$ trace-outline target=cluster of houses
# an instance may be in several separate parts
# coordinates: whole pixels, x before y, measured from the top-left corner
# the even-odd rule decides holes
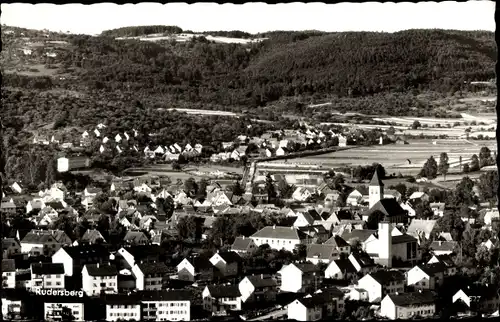
[[[410,210],[411,203],[402,203],[397,192],[384,190],[384,185],[375,171],[367,192],[355,190],[349,194],[347,207],[334,207],[336,192],[322,187],[325,197],[322,204],[299,203],[297,207],[278,208],[273,205],[261,204],[254,206],[245,197],[232,195],[222,184],[212,183],[207,188],[207,197],[203,200],[192,198],[183,185],[166,182],[159,178],[131,181],[113,180],[109,190],[117,211],[116,219],[128,230],[119,248],[112,249],[96,226],[101,216],[88,211],[79,217],[79,209],[91,210],[102,189],[87,187],[80,194],[81,205],[69,205],[67,189],[60,183],[56,183],[22,205],[38,228],[24,233],[17,230],[16,235],[2,239],[2,273],[4,290],[2,294],[2,315],[8,319],[25,314],[29,309],[30,298],[39,298],[45,319],[56,319],[69,311],[79,322],[91,318],[95,299],[106,307],[97,319],[175,321],[192,320],[196,305],[210,315],[240,314],[257,310],[259,303],[278,308],[274,314],[304,321],[310,321],[342,316],[346,301],[359,301],[373,306],[378,316],[392,319],[433,316],[437,313],[435,290],[459,270],[451,256],[457,243],[432,220],[414,219]],[[281,214],[279,224],[264,227],[250,236],[238,236],[227,251],[218,251],[211,256],[191,255],[172,263],[161,243],[183,217],[194,216],[203,219],[202,238],[206,238],[217,216],[253,212],[263,215]],[[245,266],[245,260],[264,244],[275,250],[297,251],[299,245],[305,245],[306,260],[285,265],[278,271],[266,270],[256,273]],[[450,304],[461,303],[471,310],[487,313],[499,311],[500,295],[492,287],[471,282],[467,285],[458,285]],[[62,215],[84,218],[92,225],[79,240],[73,240],[63,231],[49,228]],[[172,198],[176,208],[169,218],[154,202],[159,198]],[[431,236],[438,236],[431,245],[433,257],[423,263],[420,243]],[[6,214],[7,222],[20,210],[13,197],[5,196],[6,204],[14,203],[14,212],[2,202],[2,211]],[[149,197],[145,203],[116,197],[128,191]],[[367,229],[367,220],[375,213],[382,216],[377,229]],[[490,239],[479,246],[491,249],[499,246],[498,240]],[[442,216],[444,205],[437,204],[432,206],[436,217]],[[14,196],[24,191],[20,184],[13,184],[10,191]],[[498,211],[489,211],[484,222],[498,219]],[[410,197],[411,202],[429,197],[419,191]],[[403,263],[406,269],[398,268]]]

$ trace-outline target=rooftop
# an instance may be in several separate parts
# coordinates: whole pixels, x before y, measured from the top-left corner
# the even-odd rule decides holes
[[[31,270],[32,274],[41,275],[61,275],[65,273],[64,269],[64,265],[61,263],[33,263],[31,266]]]

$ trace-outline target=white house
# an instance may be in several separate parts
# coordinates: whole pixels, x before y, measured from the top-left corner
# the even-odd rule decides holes
[[[118,273],[116,267],[108,264],[88,264],[83,267],[82,274],[82,290],[89,296],[97,296],[101,294],[101,292],[110,293],[117,293],[118,289]]]
[[[99,130],[97,128],[96,130],[95,128],[94,133],[97,137],[100,137],[100,133],[101,134]]]
[[[142,305],[141,319],[136,319],[137,321],[141,320],[172,321],[191,321],[191,292],[183,290],[164,290],[162,291],[143,291],[137,292],[137,298],[141,301]]]
[[[210,285],[206,286],[202,293],[203,305],[204,310],[212,312],[212,315],[218,315],[216,316],[227,315],[231,311],[240,311],[242,307],[242,303],[241,294],[238,285]]]
[[[455,293],[452,298],[452,303],[459,301],[466,305],[469,308],[474,311],[485,313],[491,313],[499,309],[500,303],[500,294],[498,293],[498,289],[495,285],[485,284],[473,283],[469,285],[463,285],[460,290]]]
[[[408,293],[387,294],[381,302],[380,315],[392,320],[401,319],[411,319],[417,317],[425,318],[426,317],[432,317],[436,312],[436,304],[435,306],[436,299],[435,294],[431,291],[420,291]]]
[[[357,273],[356,269],[352,263],[349,259],[338,259],[331,261],[325,270],[325,278],[335,279],[340,280],[348,280],[352,278]]]
[[[243,237],[236,237],[231,247],[231,251],[241,254],[250,253],[257,249],[258,246],[257,246],[253,240],[253,239],[242,236]]]
[[[307,239],[305,234],[294,227],[267,226],[258,231],[250,237],[254,242],[258,246],[267,244],[273,249],[279,250],[284,249],[289,251],[293,251],[297,245],[302,244],[306,244]]]
[[[404,274],[398,271],[381,270],[376,272],[372,273],[366,275],[358,281],[358,287],[363,289],[368,292],[368,298],[369,302],[378,302],[382,300],[384,294],[391,294],[400,293],[404,292],[404,286],[406,278]]]
[[[328,290],[320,290],[314,294],[310,294],[302,298],[297,299],[287,305],[287,312],[289,319],[293,319],[299,321],[307,321],[328,320],[328,318],[337,317],[338,319],[340,313],[344,312],[344,296],[343,292],[337,289],[332,291]]]
[[[30,256],[36,256],[43,255],[50,256],[54,253],[63,245],[69,245],[73,242],[62,232],[64,236],[61,235],[61,240],[58,240],[57,236],[54,235],[54,231],[42,230],[31,230],[21,241],[21,252],[30,254]]]
[[[407,285],[412,286],[416,289],[424,290],[426,289],[431,290],[435,290],[438,286],[442,285],[444,280],[446,267],[440,263],[433,263],[435,264],[417,265],[415,266],[407,272]]]
[[[140,300],[136,294],[132,296],[128,294],[107,294],[105,298],[106,310],[106,321],[130,320],[141,321],[141,304]]]
[[[355,206],[362,202],[363,196],[363,195],[359,190],[355,189],[349,194],[346,200],[346,204],[353,206]]]
[[[305,202],[306,200],[312,196],[312,194],[307,188],[303,187],[297,187],[295,191],[293,192],[292,197],[295,200],[301,202]]]
[[[16,288],[16,270],[15,263],[14,259],[2,259],[2,280],[4,284],[3,288],[9,288],[13,289]]]
[[[63,297],[59,296],[56,301],[56,298],[48,297],[44,302],[44,315],[45,319],[50,320],[58,320],[63,316],[63,312],[64,308],[69,309],[73,318],[72,321],[85,321],[84,308],[84,304],[82,298],[76,297]]]
[[[31,263],[31,290],[42,289],[65,289],[64,265],[60,263]]]
[[[122,139],[123,138],[119,135],[121,134],[117,134],[115,137],[115,142],[119,143]]]
[[[484,221],[485,225],[491,225],[493,220],[499,220],[500,218],[500,214],[498,209],[497,208],[493,208],[486,212],[484,216]]]
[[[281,276],[281,291],[286,292],[298,293],[303,292],[314,291],[321,285],[322,281],[322,273],[316,265],[308,263],[292,263],[288,265],[284,265],[280,271],[278,272]]]
[[[306,260],[316,265],[319,263],[323,263],[328,264],[333,260],[339,258],[340,254],[339,250],[337,249],[336,245],[326,244],[311,244],[307,246],[307,251]]]
[[[272,277],[261,274],[262,275],[256,275],[248,276],[244,277],[238,285],[241,297],[243,303],[252,302],[272,301],[276,300],[276,296],[278,284],[276,280]]]
[[[10,186],[13,191],[19,194],[23,192],[23,190],[21,186],[16,182],[15,182]]]
[[[214,267],[215,267],[220,271],[223,276],[237,276],[241,269],[242,258],[236,252],[228,251],[230,252],[224,251],[217,251],[210,259],[210,261]]]
[[[143,263],[135,264],[132,269],[132,273],[136,279],[136,288],[139,290],[162,290],[163,282],[166,276],[170,271],[168,267],[162,261],[157,263]]]
[[[445,203],[430,203],[430,207],[436,217],[437,216],[441,217],[444,215]]]

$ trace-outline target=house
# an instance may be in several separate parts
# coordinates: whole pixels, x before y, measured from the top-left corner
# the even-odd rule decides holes
[[[60,263],[31,263],[31,290],[44,289],[65,289],[65,278],[64,265]]]
[[[45,208],[45,204],[43,200],[36,198],[38,199],[29,200],[26,206],[26,212],[29,213],[34,210],[40,210],[44,208]]]
[[[374,262],[374,260],[366,253],[362,252],[359,252],[355,253],[351,253],[348,258],[358,273],[365,274],[376,271],[377,270],[377,266]]]
[[[138,299],[140,299],[142,306],[141,318],[136,319],[137,321],[142,320],[149,321],[153,320],[160,321],[191,321],[191,298],[192,296],[190,291],[182,290],[163,290],[161,291],[140,291],[136,293]]]
[[[2,265],[1,263],[2,273],[2,289],[7,288],[13,289],[16,288],[16,269],[15,260],[13,259],[2,259]]]
[[[340,280],[350,280],[357,273],[356,269],[352,263],[349,259],[336,259],[331,261],[325,270],[325,278]]]
[[[398,203],[401,202],[402,195],[401,194],[399,191],[392,189],[384,189],[384,198],[391,198],[395,199]]]
[[[322,273],[316,265],[308,263],[292,263],[288,265],[284,265],[278,273],[280,274],[281,278],[281,292],[290,292],[295,293],[308,292],[316,290],[321,283],[323,279]]]
[[[25,314],[28,309],[26,299],[30,294],[27,290],[23,289],[17,289],[3,288],[1,293],[2,313],[2,317],[4,321],[14,320],[15,318]]]
[[[254,242],[258,246],[262,245],[267,244],[273,249],[279,250],[284,249],[289,251],[293,251],[297,245],[302,244],[306,244],[307,240],[306,234],[300,231],[294,227],[288,227],[268,226],[263,228],[255,233],[250,237]]]
[[[243,236],[241,237],[236,237],[231,247],[231,251],[240,254],[245,254],[250,253],[257,249],[258,247],[253,240],[253,239]]]
[[[135,185],[133,189],[136,193],[144,194],[149,197],[150,195],[151,197],[152,189],[153,188],[149,187],[146,183],[142,183],[138,185]]]
[[[13,190],[13,191],[19,194],[21,194],[23,191],[23,189],[19,183],[15,182],[9,187]]]
[[[493,221],[498,220],[496,221],[500,220],[500,215],[499,210],[495,208],[496,209],[491,209],[485,213],[484,217],[483,221],[484,220],[485,225],[491,226],[492,222]]]
[[[441,217],[444,215],[445,203],[430,203],[430,207],[436,217],[437,216]]]
[[[113,180],[110,186],[110,192],[125,192],[131,190],[132,190],[131,182],[129,181],[117,180]]]
[[[9,258],[13,255],[22,253],[21,252],[21,247],[17,239],[13,238],[3,238],[2,241],[2,258]]]
[[[109,262],[110,258],[110,253],[103,245],[97,244],[91,244],[93,245],[69,246],[60,248],[52,257],[52,263],[62,263],[64,266],[64,274],[67,276],[80,276],[83,266],[87,264],[103,264]]]
[[[446,269],[445,268],[444,275],[447,276],[452,276],[456,274],[457,270],[457,268],[455,264],[449,255],[433,255],[429,261],[428,260],[427,264],[441,263],[440,264],[444,265]]]
[[[406,273],[407,277],[407,285],[419,290],[435,290],[437,287],[442,285],[444,280],[446,268],[444,264],[437,262],[439,263],[435,263],[423,265],[416,265]]]
[[[6,214],[15,214],[17,206],[16,205],[12,199],[9,200],[11,201],[2,201],[0,205],[0,212]]]
[[[379,200],[375,202],[373,206],[362,214],[363,220],[368,221],[371,215],[376,215],[379,213],[383,214],[382,220],[397,224],[408,224],[408,214],[395,199],[391,198],[385,198]]]
[[[331,245],[335,247],[338,251],[340,256],[342,253],[348,256],[351,252],[351,248],[350,244],[346,242],[347,241],[340,236],[336,235],[335,235],[323,243],[326,245]]]
[[[295,191],[293,192],[292,197],[295,201],[302,202],[304,202],[309,199],[312,195],[312,193],[305,187],[297,187]]]
[[[131,245],[146,245],[150,243],[149,239],[148,238],[143,232],[139,231],[128,231],[125,236],[123,240],[126,244]]]
[[[408,228],[407,229],[407,234],[416,238],[420,242],[424,239],[429,240],[431,236],[435,231],[439,227],[435,224],[438,222],[434,220],[412,219]]]
[[[309,321],[326,320],[333,317],[339,317],[344,310],[344,296],[343,292],[337,289],[330,290],[319,290],[317,292],[295,300],[286,306],[288,317],[298,321]]]
[[[238,285],[240,291],[242,302],[244,303],[268,301],[275,301],[276,299],[277,289],[278,285],[277,281],[273,278],[263,274],[255,275],[247,276],[242,279]]]
[[[103,298],[106,308],[106,321],[117,321],[128,320],[141,321],[141,303],[138,294],[106,294]]]
[[[96,229],[87,229],[83,236],[82,235],[81,241],[82,243],[86,243],[93,244],[101,242],[106,242],[106,241],[100,232]]]
[[[166,275],[172,271],[164,264],[166,263],[159,262],[157,263],[143,263],[135,264],[133,268],[132,267],[132,272],[136,280],[136,288],[139,290],[162,290],[163,282]]]
[[[476,283],[471,283],[473,284],[461,286],[459,290],[453,295],[452,299],[452,303],[463,302],[470,311],[475,312],[486,313],[490,313],[494,312],[499,309],[500,303],[500,295],[498,292],[498,288],[493,285],[484,284]]]
[[[420,191],[416,191],[411,194],[413,195],[410,195],[409,200],[413,202],[413,203],[423,201],[429,201],[429,195],[428,195],[424,192]]]
[[[77,296],[60,296],[48,296],[44,299],[43,304],[44,316],[46,320],[53,321],[62,320],[64,315],[64,310],[67,310],[68,313],[71,312],[73,322],[74,321],[85,321],[84,306],[84,301],[81,297]]]
[[[242,303],[241,294],[238,285],[209,285],[204,288],[202,293],[203,305],[204,310],[212,312],[212,315],[219,316],[227,315],[231,311],[240,311],[242,307]]]
[[[286,147],[282,147],[280,146],[276,151],[276,156],[283,156],[287,154],[288,153],[288,149]]]
[[[407,201],[405,202],[401,202],[400,204],[401,208],[405,210],[410,218],[415,218],[416,214],[416,211],[414,207],[411,203],[412,202]]]
[[[360,190],[359,188],[357,189],[355,189],[349,193],[346,200],[346,204],[353,206],[356,206],[361,203],[362,200],[364,195]]]
[[[61,246],[73,244],[69,238],[64,232],[60,231],[38,230],[32,229],[21,241],[21,253],[28,253],[32,256],[37,256],[41,255],[50,256],[56,252]]]
[[[90,159],[87,157],[79,156],[77,157],[72,157],[68,158],[66,157],[62,157],[57,159],[57,168],[58,172],[65,172],[80,169],[86,168],[90,167],[91,163]]]
[[[165,253],[165,249],[157,245],[134,245],[120,248],[116,254],[115,260],[118,261],[120,266],[128,269],[132,269],[136,263],[152,263],[164,261]]]
[[[436,294],[428,290],[420,291],[407,293],[389,294],[385,296],[381,302],[380,315],[392,320],[401,319],[411,319],[417,317],[423,318],[428,317],[432,317],[436,312]]]
[[[398,271],[392,270],[379,270],[379,271],[372,273],[366,275],[358,281],[358,287],[363,289],[368,292],[368,302],[379,302],[388,294],[404,293],[404,286],[406,278],[404,274]]]
[[[311,244],[307,246],[307,251],[306,260],[316,265],[319,263],[324,263],[328,264],[333,260],[339,258],[340,254],[339,250],[337,249],[336,245],[326,244]]]
[[[458,244],[456,241],[432,241],[429,247],[434,255],[448,255],[454,252],[454,251]]]
[[[209,259],[202,257],[195,257],[190,259],[186,258],[177,265],[178,277],[179,280],[190,281],[209,281],[213,280],[215,272],[215,268],[212,264]]]
[[[223,252],[217,251],[210,259],[210,261],[214,267],[215,267],[221,272],[223,276],[235,276],[242,271],[242,258],[235,252],[230,251],[228,252]]]
[[[102,292],[107,293],[117,293],[118,289],[118,273],[116,267],[112,265],[108,264],[84,264],[82,272],[82,290],[89,296],[99,296]]]

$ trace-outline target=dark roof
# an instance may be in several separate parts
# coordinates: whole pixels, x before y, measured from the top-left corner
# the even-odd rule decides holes
[[[135,293],[127,294],[108,294],[104,295],[103,300],[106,305],[111,305],[115,304],[122,305],[140,305],[140,298],[138,294],[139,293],[133,292]]]
[[[335,255],[339,255],[335,245],[327,244],[311,244],[307,246],[307,258],[312,258],[316,257],[320,259],[324,259],[329,260]]]
[[[352,263],[349,259],[339,259],[333,261],[338,267],[342,272],[351,273],[355,273],[356,271],[356,270]]]
[[[369,184],[371,186],[384,186],[383,182],[380,179],[378,173],[378,165],[377,168],[376,168],[373,176]]]
[[[322,219],[322,218],[318,212],[317,213],[316,209],[309,209],[308,212],[309,215],[311,216],[313,220],[317,221],[321,221]]]
[[[61,202],[59,201],[55,202],[46,202],[45,205],[50,207],[57,211],[60,210],[64,210],[65,208]]]
[[[434,255],[438,260],[441,264],[442,263],[447,267],[453,267],[456,265],[449,254],[443,254],[441,255]]]
[[[2,259],[2,265],[1,263],[2,272],[13,272],[16,270],[15,261],[14,259]]]
[[[214,298],[220,298],[229,297],[233,298],[242,296],[241,295],[238,285],[209,285],[211,286],[207,286],[211,296]]]
[[[42,275],[50,275],[63,274],[65,273],[64,269],[64,265],[61,263],[33,263],[31,266],[31,270],[33,274]]]
[[[279,224],[280,226],[284,226],[288,227],[293,226],[298,217],[299,216],[286,216],[288,217],[284,217],[280,219],[279,220]]]
[[[150,255],[160,255],[165,253],[165,249],[158,245],[152,244],[154,245],[136,245],[124,247],[123,248],[132,255],[135,259],[148,257]]]
[[[277,286],[277,284],[276,280],[269,276],[263,275],[265,276],[257,275],[253,275],[251,276],[247,276],[247,277],[256,289],[258,288],[271,287]]]
[[[346,247],[350,245],[346,242],[346,240],[341,237],[337,235],[336,235],[334,236],[333,236],[324,243],[325,244],[329,245],[333,245],[336,247]]]
[[[250,238],[242,237],[237,237],[232,245],[232,247],[230,248],[237,250],[243,250],[241,251],[247,250],[247,249],[252,241],[253,242],[254,241]]]
[[[147,275],[150,274],[165,274],[171,271],[171,269],[164,263],[139,263],[141,264],[137,264],[143,274]]]
[[[361,253],[357,252],[359,253],[353,253],[351,254],[352,256],[361,267],[368,267],[375,266],[374,260],[366,253],[362,252]]]
[[[446,268],[446,267],[443,263],[439,262],[440,263],[435,263],[423,265],[418,265],[419,268],[424,272],[430,276],[434,276],[435,274],[444,272]]]
[[[327,303],[332,301],[332,300],[327,294],[323,293],[317,293],[308,297],[304,297],[297,300],[301,303],[307,308],[313,308],[318,306],[322,306]]]
[[[392,301],[396,306],[404,306],[402,307],[408,306],[423,305],[433,303],[435,303],[436,299],[436,295],[433,291],[425,290],[414,292],[409,293],[393,294],[388,295]]]
[[[363,242],[376,232],[376,230],[372,230],[364,229],[361,230],[355,229],[350,232],[346,231],[340,236],[349,243],[351,240],[358,239],[362,242]]]
[[[392,236],[392,244],[397,244],[413,242],[417,242],[417,239],[412,236],[405,234],[402,235]]]
[[[192,300],[192,294],[190,291],[182,290],[164,290],[160,291],[140,291],[136,293],[141,301],[188,301]]]
[[[89,275],[92,276],[113,276],[118,275],[118,273],[116,267],[111,265],[103,264],[88,264],[84,266],[88,269],[87,270]]]
[[[393,271],[381,270],[370,274],[370,276],[382,285],[385,285],[393,281],[401,281],[405,280],[405,275],[402,273],[398,271]]]
[[[198,257],[196,257],[189,259],[189,261],[194,267],[196,271],[200,270],[213,268],[213,266],[211,262],[207,258],[200,256]]]
[[[317,272],[319,271],[319,267],[311,263],[293,263],[294,267],[295,266],[304,273]]]
[[[469,285],[465,286],[463,286],[460,288],[466,295],[471,296],[482,296],[480,297],[490,298],[498,295],[498,290],[495,286],[490,284],[488,285],[477,283],[470,283]]]
[[[99,239],[101,239],[105,242],[104,238],[100,232],[96,229],[88,229],[84,234],[82,238],[81,239],[82,241],[95,242]]]
[[[4,299],[8,299],[12,301],[24,301],[28,298],[29,298],[31,294],[25,289],[15,288],[17,289],[2,288],[0,292],[1,292],[1,298]]]
[[[368,216],[377,211],[381,212],[385,215],[386,219],[389,218],[399,216],[403,216],[407,215],[407,213],[394,198],[385,198],[380,200],[368,210],[364,214]]]
[[[124,237],[124,241],[134,242],[138,242],[142,240],[148,240],[147,236],[142,232],[140,231],[128,231]]]
[[[72,259],[89,258],[89,257],[93,258],[95,257],[109,259],[110,253],[105,246],[97,244],[88,245],[70,246],[63,247],[63,249]]]
[[[227,251],[225,252],[218,252],[218,255],[227,263],[238,263],[242,261],[242,258],[235,252],[231,251]]]

